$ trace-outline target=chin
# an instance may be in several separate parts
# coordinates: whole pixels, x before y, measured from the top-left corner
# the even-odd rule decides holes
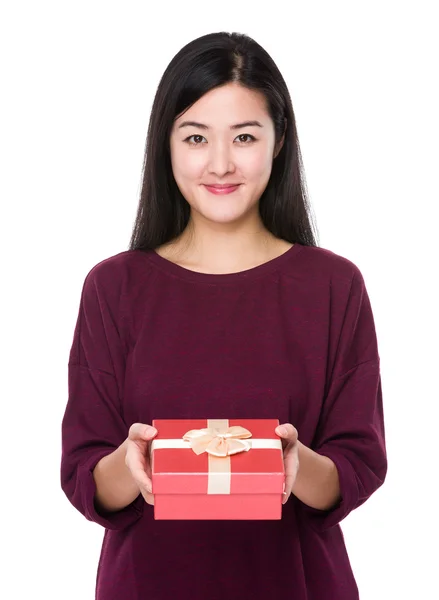
[[[228,210],[224,210],[222,211],[199,211],[203,218],[209,221],[217,223],[231,223],[239,221],[249,217],[249,213],[247,212]]]

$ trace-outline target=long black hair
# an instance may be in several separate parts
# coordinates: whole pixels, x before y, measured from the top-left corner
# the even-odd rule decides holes
[[[185,45],[172,59],[161,78],[154,100],[149,123],[143,164],[141,193],[129,249],[149,250],[171,241],[182,233],[189,221],[190,206],[180,191],[173,176],[170,151],[170,136],[174,120],[210,90],[234,81],[249,89],[258,91],[265,96],[268,111],[274,124],[276,147],[285,132],[284,144],[273,162],[270,179],[259,201],[259,210],[263,224],[273,235],[288,242],[316,246],[311,209],[306,190],[306,185],[294,114],[290,96],[285,82],[278,68],[267,52],[255,41],[246,34],[219,32],[202,36]]]

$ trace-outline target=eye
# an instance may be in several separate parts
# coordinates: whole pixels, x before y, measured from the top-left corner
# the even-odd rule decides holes
[[[193,138],[202,138],[204,137],[198,134],[196,134],[191,136],[190,136],[185,139],[184,141],[188,143],[188,144],[193,146],[196,145],[200,145],[200,143],[195,142],[191,142],[190,139]]]
[[[198,134],[195,134],[188,137],[183,142],[187,142],[190,146],[201,145],[200,143],[196,142],[190,142],[191,138],[199,138],[206,139],[202,136]],[[253,135],[249,134],[241,134],[236,138],[250,138],[250,141],[246,142],[240,142],[245,145],[246,145],[250,144],[255,141],[256,141],[256,139]]]
[[[236,137],[244,137],[251,138],[250,141],[251,142],[242,142],[245,143],[251,143],[252,141],[256,141],[256,138],[253,136],[249,134],[240,134],[240,135]]]

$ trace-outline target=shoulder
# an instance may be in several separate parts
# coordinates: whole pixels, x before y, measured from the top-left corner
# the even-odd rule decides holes
[[[125,293],[134,286],[143,284],[151,273],[150,262],[147,258],[147,252],[136,250],[125,250],[105,258],[91,266],[86,274],[84,283],[85,287],[93,287],[99,290],[106,291],[112,291],[121,294]]]
[[[144,272],[148,270],[149,261],[145,258],[149,253],[138,250],[125,250],[103,259],[91,267],[87,275],[97,281],[103,281],[120,277],[136,272]]]
[[[298,262],[302,271],[311,277],[343,286],[351,287],[352,283],[357,283],[361,285],[364,283],[363,276],[359,266],[350,259],[331,250],[323,247],[301,245],[300,250],[300,257]]]

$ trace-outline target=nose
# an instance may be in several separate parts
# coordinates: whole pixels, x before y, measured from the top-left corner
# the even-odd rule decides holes
[[[220,177],[229,172],[233,172],[235,168],[234,162],[232,156],[232,150],[227,143],[219,143],[215,145],[211,143],[208,154],[208,172],[216,174]]]

